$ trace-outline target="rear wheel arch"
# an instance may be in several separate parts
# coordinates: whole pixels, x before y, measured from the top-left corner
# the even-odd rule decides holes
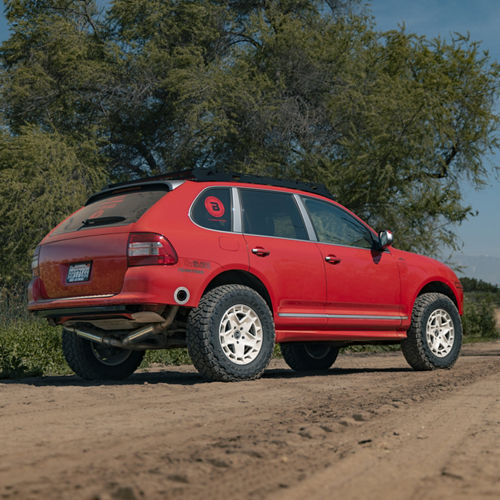
[[[228,270],[230,271],[225,271],[214,277],[207,285],[203,292],[202,297],[215,288],[223,285],[234,284],[238,284],[246,286],[254,290],[264,299],[272,313],[274,311],[271,297],[265,285],[261,280],[251,273],[241,270]]]

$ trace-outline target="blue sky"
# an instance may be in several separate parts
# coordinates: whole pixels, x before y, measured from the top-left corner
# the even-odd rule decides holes
[[[378,30],[389,30],[404,22],[407,31],[430,37],[440,36],[449,39],[454,32],[470,33],[471,39],[481,41],[482,48],[488,50],[492,58],[500,63],[500,2],[495,0],[420,0],[416,1],[404,0],[372,0],[371,7]],[[465,200],[480,214],[463,223],[456,231],[464,244],[463,254],[474,256],[481,255],[500,257],[500,178],[492,175],[488,187],[475,192],[470,186],[464,186]],[[500,164],[500,151],[494,157],[484,159],[491,166]],[[500,112],[500,102],[496,106]]]
[[[398,24],[405,23],[407,31],[431,37],[438,36],[448,38],[455,32],[464,33],[469,32],[473,40],[481,41],[483,48],[488,50],[493,59],[500,61],[500,1],[486,0],[371,0],[371,9],[378,29],[385,30],[397,28]],[[492,175],[488,187],[476,192],[469,186],[464,186],[465,200],[480,214],[457,227],[456,231],[463,243],[463,255],[488,255],[500,258],[500,225],[498,221],[500,216],[500,177]],[[8,38],[8,28],[3,11],[0,15],[0,41]],[[495,156],[484,160],[492,166],[500,164],[500,152]]]

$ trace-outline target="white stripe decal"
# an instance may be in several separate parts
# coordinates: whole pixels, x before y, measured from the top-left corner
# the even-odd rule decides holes
[[[408,316],[385,316],[363,315],[353,315],[331,314],[312,314],[304,313],[306,314],[284,313],[280,313],[277,315],[281,317],[300,318],[323,318],[346,319],[370,319],[393,320],[406,320]]]

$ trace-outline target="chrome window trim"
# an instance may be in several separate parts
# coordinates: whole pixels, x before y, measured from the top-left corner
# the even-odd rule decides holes
[[[371,252],[375,250],[372,248],[361,247],[355,246],[345,245],[337,243],[329,242],[324,242],[316,241],[316,243],[324,245],[339,247],[346,248],[358,249],[367,251]],[[391,253],[389,249],[386,249],[381,252],[383,253]]]
[[[173,190],[177,188],[182,185],[185,181],[183,180],[175,180],[171,181],[167,181],[167,185],[169,186],[170,190]]]
[[[263,235],[251,233],[241,233],[247,236],[253,236],[261,238],[270,238],[283,240],[292,241],[302,242],[311,243],[317,243],[314,241],[312,241],[308,239],[300,239],[281,237],[275,236]]]
[[[317,236],[316,234],[310,218],[303,201],[300,195],[296,193],[293,193],[293,196],[298,207],[306,228],[307,233],[310,241],[317,241]]]
[[[393,320],[405,320],[409,318],[406,316],[390,316],[368,315],[360,315],[338,314],[324,314],[306,313],[302,314],[290,313],[279,313],[278,316],[280,317],[297,318],[323,318],[346,319],[370,319]]]
[[[242,233],[242,214],[240,197],[239,192],[239,188],[235,187],[231,187],[232,202],[233,206],[232,208],[233,212],[233,224],[232,228],[234,233]]]

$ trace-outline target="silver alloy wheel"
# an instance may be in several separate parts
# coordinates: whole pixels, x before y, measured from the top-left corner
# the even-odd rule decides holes
[[[449,313],[443,309],[437,309],[432,312],[428,319],[426,327],[426,335],[427,343],[432,353],[436,356],[442,358],[448,355],[453,348],[455,336],[455,331],[453,321]]]
[[[117,366],[123,363],[128,359],[132,352],[131,350],[127,350],[95,343],[96,342],[91,342],[91,349],[93,354],[98,361],[103,364],[107,366]]]
[[[253,309],[246,305],[242,304],[237,304],[229,308],[224,314],[220,323],[219,330],[219,340],[223,351],[229,360],[238,365],[245,365],[250,363],[256,359],[261,350],[263,338],[263,328],[259,317]]]

